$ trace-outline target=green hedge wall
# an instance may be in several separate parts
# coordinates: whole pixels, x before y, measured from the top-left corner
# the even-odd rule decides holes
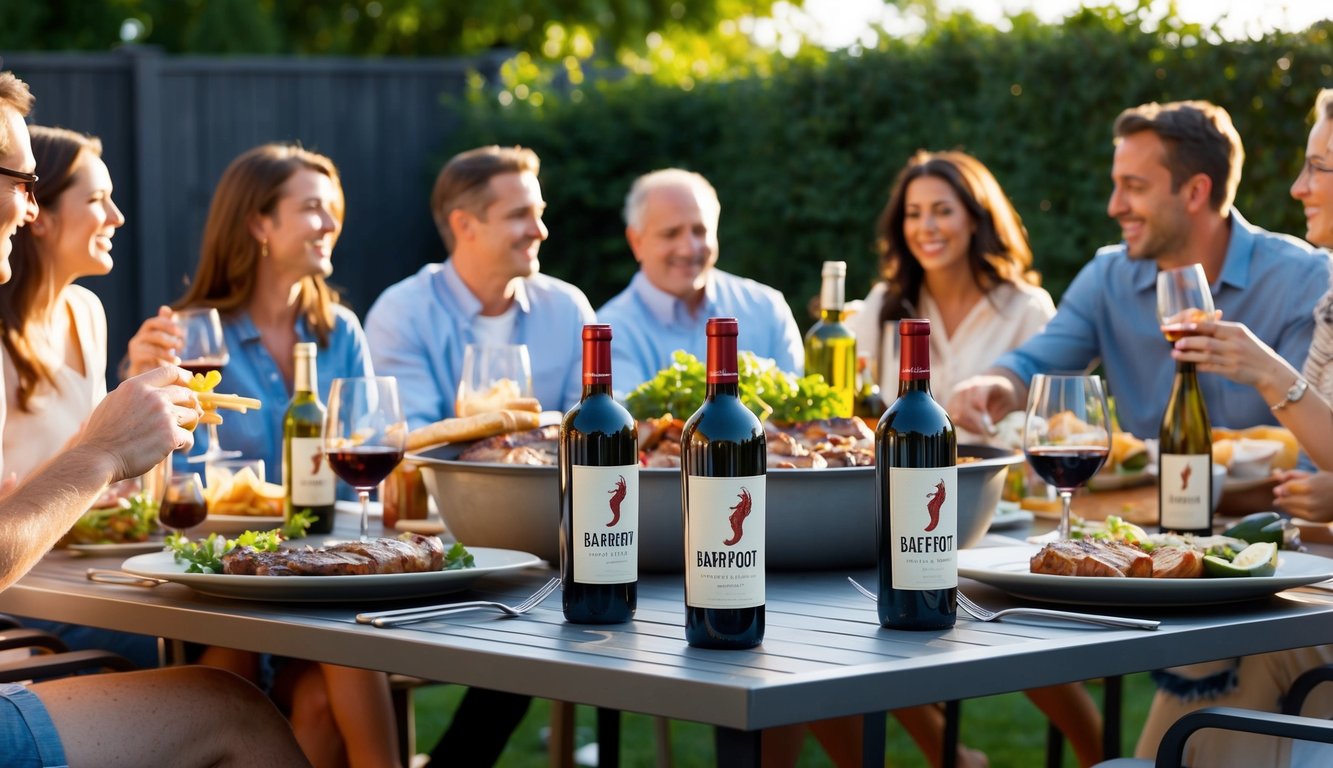
[[[620,208],[631,180],[645,171],[673,165],[700,171],[714,183],[722,200],[720,267],[780,287],[804,326],[807,300],[818,293],[820,261],[843,258],[849,262],[848,297],[861,297],[874,281],[873,224],[900,166],[915,149],[963,148],[986,162],[1014,201],[1030,233],[1038,268],[1056,299],[1097,247],[1118,238],[1118,228],[1104,213],[1110,189],[1111,123],[1122,108],[1154,100],[1208,99],[1229,109],[1248,153],[1237,205],[1253,223],[1299,236],[1305,231],[1300,209],[1286,191],[1301,166],[1314,93],[1333,84],[1333,22],[1323,22],[1301,33],[1275,33],[1258,40],[1205,42],[1197,29],[1171,20],[1147,32],[1136,15],[1101,8],[1082,12],[1054,25],[1019,16],[1005,33],[965,15],[952,17],[913,42],[885,39],[877,50],[782,65],[771,77],[698,85],[688,92],[643,80],[624,80],[591,90],[579,101],[549,99],[539,108],[480,99],[467,110],[464,129],[444,154],[485,143],[522,144],[539,152],[551,237],[543,248],[543,270],[581,285],[596,307],[620,290],[636,268],[624,240]]]

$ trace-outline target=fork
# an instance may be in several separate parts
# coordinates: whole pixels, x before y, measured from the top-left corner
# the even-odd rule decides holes
[[[1156,630],[1160,625],[1159,621],[1036,608],[1021,607],[992,611],[981,607],[958,590],[956,594],[958,606],[976,619],[983,622],[997,621],[1007,616],[1057,619],[1110,627],[1140,629],[1149,631]],[[849,581],[856,590],[871,600],[878,600],[877,595],[848,576]]]
[[[380,628],[417,622],[438,617],[476,610],[493,609],[511,617],[520,616],[530,611],[552,594],[560,585],[560,578],[552,578],[524,601],[514,606],[494,601],[474,601],[432,606],[423,606],[385,611],[362,613],[354,617],[358,623],[367,624]]]

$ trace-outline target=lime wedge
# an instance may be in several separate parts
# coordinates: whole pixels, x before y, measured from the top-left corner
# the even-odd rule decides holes
[[[1204,556],[1204,564],[1206,575],[1213,577],[1242,577],[1271,576],[1275,573],[1278,557],[1278,550],[1275,544],[1268,542],[1253,543],[1239,553],[1230,561],[1214,556]]]

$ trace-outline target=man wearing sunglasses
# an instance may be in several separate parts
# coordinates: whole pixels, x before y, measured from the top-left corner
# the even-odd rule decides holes
[[[0,684],[0,766],[215,766],[308,765],[285,720],[261,692],[232,674],[216,669],[178,667],[163,669],[67,678],[32,685]],[[175,449],[188,449],[193,439],[185,427],[196,423],[201,413],[194,395],[185,386],[184,369],[162,367],[125,382],[102,401],[82,431],[64,452],[16,486],[0,481],[0,590],[22,577],[78,519],[109,483],[144,473]],[[11,236],[38,215],[33,193],[35,160],[24,118],[33,100],[27,86],[10,72],[0,72],[0,283],[10,279]],[[5,416],[4,399],[0,397],[0,423]]]

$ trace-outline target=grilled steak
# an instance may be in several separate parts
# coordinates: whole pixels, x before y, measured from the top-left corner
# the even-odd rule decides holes
[[[1030,559],[1030,572],[1056,575],[1110,577],[1151,577],[1153,573],[1153,561],[1147,554],[1136,548],[1121,543],[1084,540],[1064,540],[1050,543]]]
[[[1203,553],[1190,547],[1168,546],[1162,546],[1153,550],[1151,557],[1153,567],[1152,574],[1153,578],[1196,578],[1204,576]]]
[[[557,463],[559,427],[552,425],[532,430],[504,434],[480,440],[460,453],[457,460],[474,462],[549,465]]]
[[[380,538],[369,542],[351,541],[318,548],[307,547],[269,552],[259,552],[250,547],[238,548],[222,557],[224,573],[242,575],[285,576],[316,576],[361,575],[438,571],[444,567],[445,546],[437,537],[409,534],[404,538]]]

